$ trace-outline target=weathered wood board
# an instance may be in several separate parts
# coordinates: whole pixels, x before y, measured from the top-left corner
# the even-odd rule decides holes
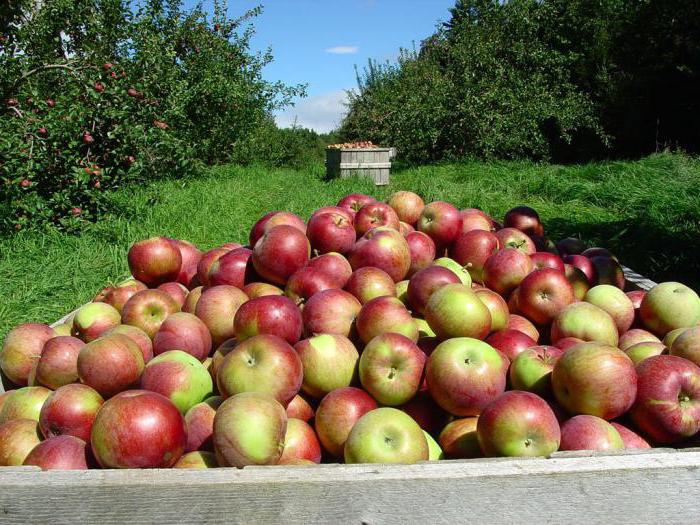
[[[463,460],[410,465],[324,465],[305,467],[261,467],[244,469],[92,471],[41,472],[33,468],[0,470],[0,522],[9,524],[76,523],[368,523],[605,523],[697,523],[700,510],[700,452],[696,449],[678,452],[659,449],[643,453],[573,457],[555,454],[552,458]]]
[[[395,152],[394,148],[359,148],[355,149],[326,149],[326,164],[327,178],[331,179],[339,177],[343,178],[355,176],[366,176],[372,178],[376,185],[385,185],[389,183],[392,156]]]

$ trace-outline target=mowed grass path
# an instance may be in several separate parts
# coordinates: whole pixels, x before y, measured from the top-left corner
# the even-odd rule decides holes
[[[127,277],[126,251],[135,240],[161,234],[186,239],[206,250],[227,241],[246,242],[250,227],[265,211],[288,210],[306,218],[319,206],[335,204],[343,195],[358,191],[382,198],[399,189],[409,189],[422,195],[426,201],[447,200],[460,207],[480,207],[500,219],[508,208],[527,203],[539,211],[548,234],[555,239],[572,234],[614,250],[625,264],[657,280],[678,279],[700,290],[700,161],[680,155],[658,155],[634,162],[612,162],[566,167],[525,163],[469,163],[422,167],[396,171],[389,187],[377,188],[365,179],[324,181],[322,165],[304,171],[224,166],[210,169],[205,176],[179,181],[167,181],[122,190],[113,196],[121,212],[94,225],[87,225],[80,236],[57,233],[25,233],[0,241],[0,339],[16,324],[28,321],[51,322],[92,298],[103,285]]]

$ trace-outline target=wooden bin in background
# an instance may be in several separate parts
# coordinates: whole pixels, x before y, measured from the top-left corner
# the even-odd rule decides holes
[[[366,176],[371,178],[376,185],[388,185],[391,166],[391,160],[395,153],[395,148],[358,148],[338,149],[328,148],[326,152],[326,171],[328,179],[339,178],[345,178],[353,176]]]

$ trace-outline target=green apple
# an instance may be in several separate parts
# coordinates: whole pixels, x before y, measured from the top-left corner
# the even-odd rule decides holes
[[[441,266],[446,268],[450,270],[457,275],[460,280],[463,284],[467,286],[471,286],[472,282],[471,276],[467,269],[461,265],[453,259],[448,257],[437,258],[433,263],[433,265]]]

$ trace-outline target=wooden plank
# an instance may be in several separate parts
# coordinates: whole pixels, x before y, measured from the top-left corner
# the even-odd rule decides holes
[[[700,509],[700,452],[662,452],[653,454],[600,456],[589,458],[524,459],[437,462],[414,465],[323,465],[311,467],[267,467],[243,469],[113,471],[20,472],[0,473],[0,505],[3,524],[74,522],[125,523],[316,523],[404,523],[408,522],[464,523],[468,516],[482,523],[695,523]]]
[[[654,287],[657,283],[635,272],[622,264],[622,268],[625,276],[626,284],[627,288],[644,290],[647,291]]]

